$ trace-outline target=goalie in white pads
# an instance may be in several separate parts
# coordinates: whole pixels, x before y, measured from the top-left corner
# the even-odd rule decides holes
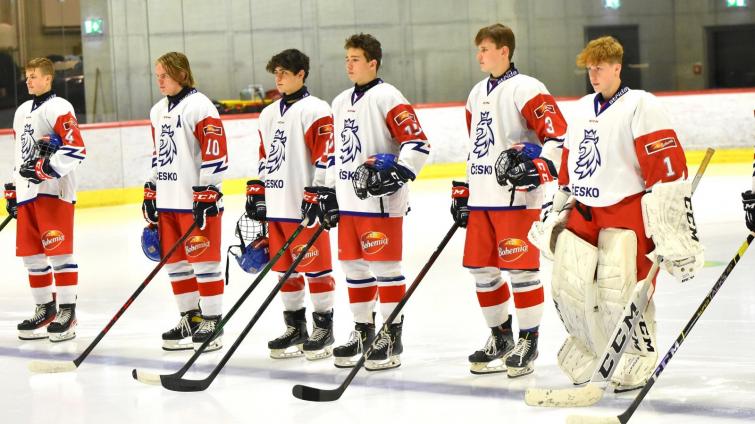
[[[690,198],[691,190],[683,149],[664,110],[652,94],[621,85],[620,76],[623,48],[613,37],[602,37],[590,42],[577,58],[577,65],[586,68],[596,93],[584,97],[577,102],[564,148],[559,178],[560,189],[554,199],[553,212],[542,223],[535,223],[529,233],[529,239],[554,261],[552,287],[554,302],[569,335],[558,354],[558,365],[576,385],[589,381],[636,283],[646,278],[652,265],[651,258],[662,257],[661,267],[681,281],[688,281],[703,264],[703,249],[697,238]],[[612,378],[617,391],[629,390],[643,386],[656,364],[654,305],[651,300]],[[563,232],[553,229],[565,226]]]

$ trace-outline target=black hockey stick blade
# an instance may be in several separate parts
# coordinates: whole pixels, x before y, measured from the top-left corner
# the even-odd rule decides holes
[[[320,389],[303,385],[295,385],[292,390],[293,396],[299,399],[308,401],[319,402],[331,402],[339,399],[345,391],[345,387],[341,386],[335,389],[330,390],[326,389]]]
[[[208,388],[214,379],[214,375],[211,375],[212,378],[207,378],[199,380],[191,380],[180,377],[178,378],[171,378],[171,375],[165,376],[160,375],[161,385],[165,388],[172,391],[187,392],[194,392],[203,391]]]
[[[299,253],[287,271],[280,277],[279,281],[269,294],[252,318],[239,335],[232,345],[207,377],[201,380],[192,380],[184,379],[183,376],[192,362],[187,363],[182,369],[171,375],[160,375],[160,381],[161,385],[168,390],[188,392],[189,391],[201,391],[207,389],[237,349],[281,289],[285,282],[304,258],[312,246],[324,230],[324,227],[319,227]],[[207,343],[212,338],[208,338]]]
[[[356,375],[360,370],[373,350],[378,338],[376,336],[371,347],[364,352],[359,360],[352,369],[344,381],[336,389],[320,389],[303,385],[295,385],[292,389],[293,396],[302,400],[317,402],[331,402],[339,399]],[[386,331],[388,327],[398,315],[411,296],[454,234],[459,227],[458,224],[454,223],[422,269],[388,318],[384,322],[381,332]]]
[[[195,222],[190,227],[183,235],[169,250],[160,261],[126,301],[96,337],[78,357],[72,361],[55,361],[33,360],[28,364],[28,368],[31,372],[38,373],[55,373],[75,371],[120,318],[140,294],[154,278],[156,274],[160,271],[180,245],[182,245],[189,235],[193,232],[197,225]]]

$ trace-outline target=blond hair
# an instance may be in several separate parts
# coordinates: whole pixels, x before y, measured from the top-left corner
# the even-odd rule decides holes
[[[42,74],[47,75],[54,76],[54,67],[53,62],[46,58],[33,58],[26,63],[25,70],[27,71],[35,69],[41,70]]]
[[[188,59],[183,53],[177,52],[169,52],[159,57],[155,62],[162,65],[168,75],[183,87],[194,87],[195,83]]]
[[[604,36],[590,41],[584,49],[577,55],[576,62],[577,66],[582,68],[590,64],[596,64],[604,62],[614,64],[621,64],[623,57],[623,48],[619,41],[613,37],[609,36]]]
[[[508,60],[512,59],[515,46],[515,37],[512,29],[499,23],[498,23],[481,28],[478,32],[475,38],[475,45],[478,46],[486,39],[492,40],[498,50],[499,49],[506,45],[509,49]]]

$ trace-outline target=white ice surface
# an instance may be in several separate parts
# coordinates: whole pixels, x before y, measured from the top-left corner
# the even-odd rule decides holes
[[[190,352],[162,352],[160,334],[175,324],[178,316],[165,273],[158,275],[74,374],[32,375],[25,366],[33,358],[74,359],[94,338],[155,265],[141,254],[139,239],[143,225],[139,205],[77,210],[76,253],[80,266],[79,319],[78,338],[58,345],[45,341],[19,342],[14,326],[33,311],[24,268],[13,252],[15,224],[11,223],[0,235],[5,280],[0,295],[0,347],[3,388],[0,398],[0,423],[281,423],[492,422],[515,423],[559,423],[573,413],[616,415],[623,411],[637,392],[606,396],[596,407],[577,410],[529,408],[522,402],[526,387],[567,387],[569,382],[556,365],[555,355],[565,336],[549,297],[549,263],[543,261],[542,274],[546,284],[546,310],[541,328],[540,353],[534,374],[513,380],[501,375],[474,376],[468,372],[467,355],[483,346],[488,334],[476,300],[472,278],[460,265],[465,231],[459,230],[406,306],[403,364],[398,370],[372,373],[362,370],[340,400],[333,403],[307,403],[291,396],[291,387],[298,382],[333,389],[348,373],[333,367],[331,361],[309,362],[303,359],[271,360],[265,343],[283,331],[281,302],[276,298],[208,390],[197,393],[178,393],[133,381],[130,369],[174,372],[189,358]],[[645,423],[755,422],[755,251],[747,252],[630,422]],[[746,236],[739,194],[751,181],[745,172],[736,176],[706,175],[694,200],[698,224],[710,266],[703,269],[695,280],[683,286],[661,275],[656,293],[659,346],[662,357]],[[449,181],[433,180],[413,183],[413,209],[405,223],[405,273],[410,283],[450,227]],[[216,364],[275,284],[269,275],[226,327],[224,350],[202,356],[189,376],[201,379]],[[336,263],[337,292],[335,314],[337,344],[345,341],[352,326],[341,270]],[[225,297],[226,311],[253,279],[231,263],[232,280]],[[227,197],[224,235],[228,235],[244,204],[241,195]]]

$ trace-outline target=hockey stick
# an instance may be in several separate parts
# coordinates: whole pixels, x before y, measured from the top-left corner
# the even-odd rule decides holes
[[[338,400],[342,395],[356,375],[360,370],[369,356],[372,352],[379,337],[375,337],[370,347],[364,352],[359,360],[352,369],[344,381],[335,389],[320,389],[303,385],[295,385],[292,390],[293,395],[297,398],[308,401],[325,402]],[[401,300],[396,306],[393,311],[385,321],[380,332],[387,332],[390,325],[398,315],[411,296],[454,234],[459,227],[455,222],[450,229],[415,279]]]
[[[163,378],[172,377],[180,378],[192,365],[205,350],[217,333],[219,333],[222,329],[260,283],[271,269],[283,255],[305,227],[300,223],[295,230],[275,255],[260,272],[253,282],[241,296],[217,325],[212,336],[205,340],[193,354],[189,360],[180,370],[173,374],[169,375],[163,375],[132,369],[132,377],[138,381],[147,384],[160,385]]]
[[[9,223],[13,218],[11,215],[8,215],[4,221],[0,224],[0,231],[2,231]]]
[[[610,384],[611,378],[648,304],[654,290],[652,282],[659,269],[659,261],[655,261],[644,281],[636,284],[624,309],[620,320],[616,325],[612,334],[608,339],[608,343],[589,382],[583,387],[563,389],[548,389],[530,388],[525,391],[525,402],[531,406],[562,407],[576,407],[593,405],[599,401]],[[692,194],[695,191],[715,151],[714,149],[708,148],[692,182]]]
[[[643,388],[630,405],[623,413],[616,417],[582,416],[575,415],[567,417],[567,423],[578,424],[626,424],[645,397],[648,392],[657,380],[692,329],[709,305],[727,278],[746,251],[755,237],[755,232],[751,232],[743,243],[693,315],[657,367]]]
[[[313,244],[324,230],[324,227],[320,226],[315,232],[296,258],[288,270],[281,276],[279,281],[264,301],[251,320],[242,331],[236,340],[210,374],[206,378],[199,380],[194,380],[184,379],[183,376],[190,367],[198,355],[195,354],[189,362],[176,373],[169,375],[160,375],[160,382],[164,388],[175,391],[190,392],[205,390],[213,381],[250,331],[262,314],[270,304],[278,293],[288,278],[295,270],[298,265],[303,259]],[[208,338],[207,342],[212,339]]]
[[[28,365],[30,371],[38,373],[48,373],[67,372],[76,370],[89,354],[107,333],[128,308],[131,304],[154,278],[156,274],[160,271],[179,246],[183,244],[184,242],[197,226],[195,222],[190,227],[182,237],[174,244],[150,273],[112,318],[109,322],[100,332],[97,336],[77,358],[72,361],[57,361],[35,360],[31,361]]]

